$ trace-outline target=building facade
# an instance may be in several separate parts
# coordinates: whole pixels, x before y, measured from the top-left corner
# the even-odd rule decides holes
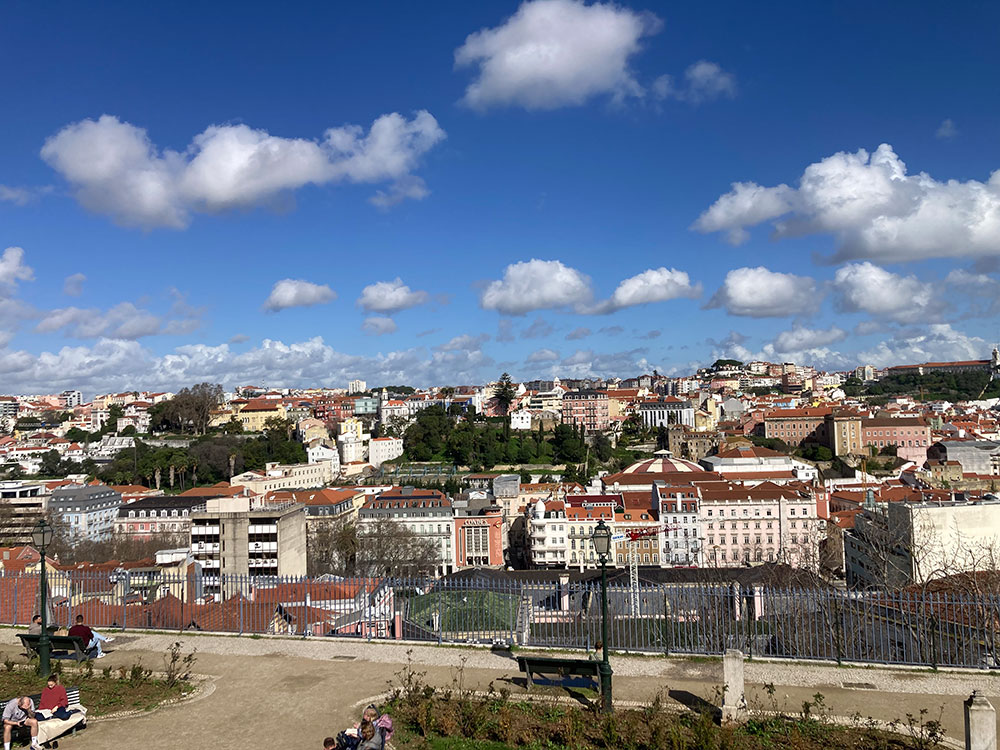
[[[566,393],[562,400],[562,423],[578,427],[582,425],[588,434],[606,431],[610,425],[608,398],[606,392],[595,390],[583,390]]]
[[[49,510],[59,515],[67,524],[72,538],[77,541],[99,541],[111,536],[121,503],[121,495],[110,487],[103,485],[71,485],[57,488],[52,494],[49,504]]]
[[[662,426],[681,425],[691,428],[695,427],[695,408],[691,401],[673,396],[666,396],[659,399],[647,399],[640,402],[637,410],[645,427],[656,429]]]

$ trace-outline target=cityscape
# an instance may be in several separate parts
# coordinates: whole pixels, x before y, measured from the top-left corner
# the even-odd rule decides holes
[[[951,745],[996,750],[1000,620],[1000,115],[991,85],[1000,67],[1000,5],[668,5],[627,0],[242,5],[23,5],[5,9],[0,41],[19,71],[0,82],[9,109],[0,150],[0,680],[5,748],[237,747],[290,741],[328,750],[702,750],[932,749]]]

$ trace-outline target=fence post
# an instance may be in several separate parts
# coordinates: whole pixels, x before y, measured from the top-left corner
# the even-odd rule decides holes
[[[744,654],[736,649],[727,649],[724,654],[723,661],[723,674],[724,690],[722,712],[722,723],[738,722],[746,717],[746,707],[744,673]]]
[[[965,743],[966,750],[997,750],[996,713],[994,708],[979,690],[975,690],[964,703]]]
[[[443,641],[443,625],[442,610],[443,584],[439,582],[438,589],[438,644],[441,645]]]
[[[240,634],[244,634],[244,604],[243,581],[243,576],[240,574],[239,581],[239,614],[240,620],[239,624],[240,630]]]

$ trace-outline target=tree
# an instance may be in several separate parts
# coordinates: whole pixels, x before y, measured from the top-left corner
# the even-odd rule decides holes
[[[613,451],[610,439],[604,433],[599,433],[595,438],[593,444],[594,453],[599,461],[606,462],[611,458]]]
[[[504,372],[501,376],[495,388],[493,397],[501,414],[505,419],[505,435],[509,435],[509,413],[510,407],[516,397],[516,390],[513,384],[509,373]]]

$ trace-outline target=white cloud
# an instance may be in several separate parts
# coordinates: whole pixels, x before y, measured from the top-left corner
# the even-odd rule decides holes
[[[164,323],[163,318],[143,309],[138,308],[130,302],[122,302],[105,311],[94,308],[85,308],[69,307],[48,311],[34,328],[37,333],[52,333],[60,331],[73,338],[107,338],[132,340],[161,333]]]
[[[914,276],[901,276],[868,262],[847,265],[837,270],[833,284],[837,309],[846,312],[864,312],[899,322],[925,322],[937,316],[943,308],[943,304],[935,297],[935,285],[921,282]]]
[[[392,281],[382,281],[366,286],[356,304],[368,312],[377,312],[391,314],[423,304],[429,301],[429,294],[425,291],[413,291],[398,277]]]
[[[309,385],[344,387],[351,379],[360,378],[372,383],[411,383],[419,387],[444,382],[481,382],[493,372],[495,362],[481,352],[448,351],[428,354],[420,349],[401,350],[369,357],[345,354],[337,351],[318,338],[289,344],[269,339],[240,353],[232,352],[228,345],[189,345],[179,347],[169,354],[157,356],[137,342],[102,338],[92,346],[64,347],[58,351],[35,354],[10,349],[0,351],[0,380],[10,393],[34,393],[71,387],[93,392],[104,392],[141,386],[154,389],[173,390],[199,382],[218,382],[229,388],[247,382],[265,382],[276,387],[301,387]]]
[[[566,335],[566,340],[580,340],[587,337],[593,334],[590,328],[584,327],[578,327]]]
[[[82,286],[84,281],[86,281],[86,276],[82,273],[75,273],[65,278],[63,289],[64,294],[71,296],[80,296],[82,293]]]
[[[481,294],[480,301],[483,309],[492,309],[506,315],[520,315],[536,310],[585,305],[593,298],[589,277],[561,262],[533,259],[506,266],[503,279],[491,282]]]
[[[418,111],[410,121],[395,112],[377,118],[366,135],[358,125],[327,129],[322,141],[280,137],[243,125],[211,125],[198,135],[184,152],[157,149],[145,130],[107,115],[70,124],[45,141],[41,156],[74,187],[77,200],[90,211],[112,216],[117,223],[128,226],[183,228],[189,224],[192,212],[216,213],[268,204],[287,192],[309,185],[343,181],[370,183],[393,180],[404,186],[422,156],[446,135],[427,111]],[[403,193],[416,194],[412,183]]]
[[[783,352],[792,352],[820,348],[844,340],[848,336],[847,332],[834,325],[827,329],[812,329],[797,326],[789,330],[778,333],[773,342],[774,351]]]
[[[608,96],[616,100],[642,95],[643,91],[629,67],[630,58],[639,51],[641,38],[658,31],[661,24],[655,16],[636,12],[613,4],[595,3],[589,5],[577,0],[528,0],[502,25],[472,33],[455,53],[456,67],[476,66],[478,76],[466,89],[462,102],[475,109],[484,110],[492,106],[520,106],[526,109],[554,109],[559,107],[579,105],[596,96]]]
[[[387,190],[379,190],[368,200],[372,204],[383,209],[388,209],[408,199],[415,200],[422,200],[430,195],[430,191],[421,177],[413,175],[408,175],[393,182]]]
[[[882,342],[870,350],[859,352],[857,358],[859,362],[867,362],[879,367],[935,361],[957,361],[989,358],[990,345],[983,339],[975,336],[969,336],[952,328],[950,324],[932,324],[925,329],[901,331],[892,338]]]
[[[950,118],[946,118],[940,125],[935,134],[938,139],[951,139],[957,136],[958,131],[953,121]]]
[[[361,330],[369,334],[379,336],[394,333],[397,329],[397,325],[391,318],[382,316],[369,316],[362,323]]]
[[[701,296],[702,288],[700,284],[692,284],[686,272],[661,267],[657,269],[650,269],[622,281],[608,300],[598,303],[589,311],[596,313],[608,313],[632,306],[666,301],[681,298],[695,298]]]
[[[888,144],[882,144],[872,155],[863,149],[853,153],[840,152],[806,167],[796,190],[783,185],[768,190],[751,183],[737,183],[696,221],[692,228],[705,232],[726,231],[731,240],[746,238],[746,228],[770,219],[782,219],[774,224],[776,237],[823,233],[833,234],[839,244],[833,260],[864,258],[885,261],[905,261],[935,257],[1000,256],[1000,170],[993,172],[988,181],[939,181],[924,173],[908,175],[906,167]]]
[[[498,322],[498,330],[495,339],[498,342],[510,342],[515,340],[513,333],[513,322],[508,319],[501,318]]]
[[[263,306],[265,310],[275,312],[294,307],[301,307],[327,303],[336,299],[337,295],[328,285],[321,285],[303,280],[289,279],[284,279],[275,283],[268,297]]]
[[[24,250],[19,247],[7,247],[0,256],[0,294],[4,291],[13,291],[19,281],[30,281],[34,279],[33,269],[24,263]]]
[[[236,344],[243,343],[249,340],[250,338],[248,335],[240,333],[234,335],[230,338],[228,343],[232,344]]]
[[[755,225],[763,221],[780,216],[791,210],[791,201],[796,191],[784,184],[771,188],[766,188],[751,182],[734,182],[730,192],[719,197],[714,204],[697,219],[692,228],[705,233],[720,231],[727,231],[727,241],[735,245],[741,244],[749,238],[749,234],[744,227]]]
[[[483,344],[491,339],[489,334],[484,333],[477,336],[473,336],[465,334],[454,337],[447,342],[443,344],[436,346],[435,350],[440,352],[457,351],[478,351]]]
[[[724,308],[729,314],[753,317],[779,317],[809,314],[817,310],[822,294],[812,278],[771,271],[763,266],[752,268],[746,267],[729,271],[722,286],[707,304],[707,308]]]
[[[560,360],[560,355],[556,351],[546,348],[542,348],[532,352],[526,359],[526,362],[533,363],[550,362]]]

